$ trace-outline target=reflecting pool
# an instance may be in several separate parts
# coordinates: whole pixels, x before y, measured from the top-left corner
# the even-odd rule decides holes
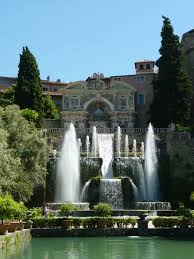
[[[31,242],[20,250],[15,251],[14,255],[12,255],[0,254],[1,259],[5,258],[7,259],[11,258],[18,259],[89,259],[126,259],[189,259],[194,258],[194,240],[179,240],[154,237],[103,237],[79,238],[75,237],[73,238],[33,238]]]

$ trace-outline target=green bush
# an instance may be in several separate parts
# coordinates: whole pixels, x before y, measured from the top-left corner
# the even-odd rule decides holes
[[[26,218],[27,211],[27,208],[25,207],[23,203],[17,203],[15,204],[14,219],[21,221],[19,220],[22,220]]]
[[[7,219],[7,220],[11,220],[15,219],[20,220],[24,218],[25,218],[26,212],[26,207],[21,203],[15,202],[11,195],[0,196],[0,218],[2,222]]]
[[[94,209],[96,216],[103,217],[108,217],[112,215],[112,205],[104,203],[99,203],[98,205],[94,206]]]
[[[70,216],[73,212],[78,210],[78,207],[75,205],[70,203],[68,204],[63,204],[60,206],[60,210],[63,215],[67,217]]]
[[[39,208],[37,207],[38,208],[33,208],[28,211],[28,217],[32,219],[34,218],[38,218],[42,217],[43,210],[41,209],[43,208]]]
[[[177,211],[177,215],[182,216],[184,218],[188,219],[192,219],[193,218],[193,214],[191,209],[187,208],[185,208],[183,204],[180,204],[178,210]]]
[[[179,218],[171,217],[158,217],[154,219],[153,220],[152,222],[155,227],[159,227],[163,228],[168,227],[174,227],[178,225],[179,225],[180,218],[179,220]]]

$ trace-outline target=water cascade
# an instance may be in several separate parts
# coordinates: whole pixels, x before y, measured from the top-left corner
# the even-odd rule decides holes
[[[139,201],[146,201],[146,187],[145,176],[143,167],[142,163],[142,159],[137,158],[137,167],[138,179],[138,183],[139,197]]]
[[[129,148],[128,135],[125,135],[125,157],[128,158],[129,152]]]
[[[84,201],[82,202],[87,201],[87,198],[88,188],[91,181],[90,180],[86,182],[82,191],[81,196],[81,201]]]
[[[117,141],[116,145],[117,151],[116,149],[117,153],[117,157],[121,157],[121,130],[120,126],[118,126],[117,131]]]
[[[113,176],[112,169],[112,165],[114,153],[113,144],[114,139],[114,135],[112,134],[98,134],[98,139],[99,155],[103,160],[102,168],[101,169],[103,178],[112,178]]]
[[[158,201],[159,199],[159,184],[157,171],[158,167],[158,162],[156,152],[156,147],[154,133],[152,126],[150,122],[148,129],[148,131],[146,137],[145,156],[145,171],[146,185],[147,197],[147,201]]]
[[[139,201],[139,192],[137,187],[130,178],[131,185],[133,190],[134,200],[135,202]]]
[[[97,131],[95,126],[93,126],[92,133],[92,148],[91,152],[93,157],[97,157]]]
[[[89,137],[87,134],[86,139],[86,153],[87,159],[89,156],[90,148],[90,144]]]
[[[80,156],[78,143],[74,126],[71,122],[69,129],[65,132],[63,143],[62,146],[61,155],[58,161],[57,168],[56,188],[55,199],[56,202],[75,202],[79,201],[79,197],[80,177],[80,170],[79,166],[80,162]]]
[[[122,192],[121,179],[101,179],[100,184],[100,202],[112,204],[113,208],[116,209],[122,209],[123,207],[123,197]]]
[[[132,152],[134,157],[137,157],[137,150],[136,143],[136,139],[133,139],[133,143]]]

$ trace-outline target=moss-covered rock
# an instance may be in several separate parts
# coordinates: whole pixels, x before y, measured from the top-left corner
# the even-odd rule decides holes
[[[129,207],[129,203],[134,201],[134,197],[133,190],[131,182],[131,179],[128,177],[123,177],[122,179],[121,177],[121,182],[123,197],[123,205],[124,209],[128,209]]]
[[[83,187],[85,183],[93,177],[100,176],[101,176],[101,172],[102,160],[101,158],[81,158],[80,161],[80,178],[81,184]]]

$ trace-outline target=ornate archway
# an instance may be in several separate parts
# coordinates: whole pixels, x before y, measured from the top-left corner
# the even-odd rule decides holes
[[[95,99],[87,105],[86,111],[88,112],[87,121],[89,127],[95,126],[98,128],[103,128],[110,127],[111,125],[111,113],[112,111],[110,105],[105,102],[104,102],[100,99]]]

